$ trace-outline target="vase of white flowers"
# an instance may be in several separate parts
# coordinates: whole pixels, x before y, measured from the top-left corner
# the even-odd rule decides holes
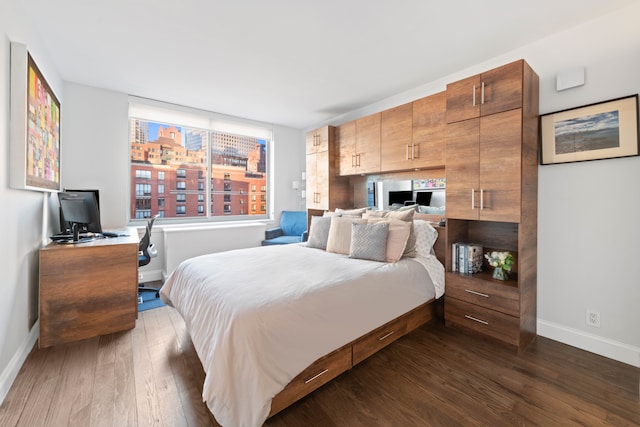
[[[485,254],[485,257],[490,265],[494,267],[493,278],[499,280],[506,280],[514,262],[514,258],[510,252],[501,252],[493,251]]]

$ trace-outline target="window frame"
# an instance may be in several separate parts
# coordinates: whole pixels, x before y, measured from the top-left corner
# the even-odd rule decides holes
[[[198,196],[187,196],[185,201],[176,202],[190,210],[189,205],[193,207],[192,216],[177,212],[175,217],[163,217],[170,205],[158,206],[158,211],[161,215],[163,223],[191,223],[237,221],[257,221],[270,219],[270,212],[273,200],[274,172],[271,167],[271,160],[274,144],[273,125],[260,122],[182,107],[175,109],[173,105],[166,105],[157,101],[149,101],[156,110],[161,109],[165,113],[156,117],[133,114],[130,107],[129,126],[131,130],[135,120],[185,128],[206,131],[206,151],[205,170],[199,173],[195,181],[199,181],[197,189],[187,190],[186,193],[198,194]],[[215,199],[226,191],[213,191],[212,141],[214,133],[252,137],[252,135],[229,132],[216,124],[227,122],[237,128],[247,124],[268,133],[269,137],[256,138],[264,142],[264,167],[265,185],[257,185],[263,192],[260,198],[266,198],[266,203],[262,204],[264,211],[255,213],[244,208],[246,202],[242,196],[236,206],[237,215],[228,213],[227,202],[223,202],[216,213],[214,209]],[[176,166],[176,179],[172,185],[165,171],[152,172],[152,178],[157,175],[157,184],[165,187],[165,193],[152,194],[152,205],[161,196],[166,200],[176,196],[172,192],[185,192],[185,188],[177,188],[179,180],[189,179],[182,166]],[[203,128],[181,120],[185,112],[209,121],[211,125]],[[249,191],[249,188],[256,188],[256,184],[246,180],[245,188],[231,189],[231,194],[245,196],[252,194],[255,198],[256,191]],[[135,196],[130,194],[130,199],[134,206],[129,206],[130,223],[138,223],[142,220],[135,217]],[[135,166],[129,150],[129,167],[131,171]],[[137,104],[140,100],[134,97],[130,104]],[[205,213],[200,213],[200,204],[204,205]],[[226,173],[222,181],[226,180],[230,174]],[[204,202],[200,198],[200,194],[204,195]],[[130,192],[133,187],[133,183],[130,183]],[[135,177],[130,172],[131,180]]]

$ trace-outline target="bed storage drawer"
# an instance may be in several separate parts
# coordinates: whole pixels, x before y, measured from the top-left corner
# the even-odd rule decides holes
[[[272,401],[270,416],[280,411],[309,393],[325,384],[342,373],[348,370],[352,367],[352,346],[348,345],[337,350],[319,359],[294,378]]]
[[[485,280],[479,280],[471,276],[465,276],[455,273],[446,275],[446,291],[447,297],[450,297],[495,310],[514,316],[519,316],[519,294],[517,288],[507,285],[493,283]]]
[[[353,346],[353,366],[396,340],[405,334],[407,330],[407,322],[406,317],[401,317],[374,330],[355,342]]]
[[[519,318],[508,315],[479,306],[455,299],[447,297],[445,303],[445,317],[447,326],[458,326],[472,330],[506,343],[517,346],[519,341]]]

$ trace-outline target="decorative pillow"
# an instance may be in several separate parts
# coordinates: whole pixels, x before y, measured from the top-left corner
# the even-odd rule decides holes
[[[349,253],[349,257],[384,262],[386,259],[386,248],[389,226],[389,222],[382,222],[375,224],[364,224],[352,223],[352,229],[351,240]]]
[[[336,208],[335,210],[335,214],[339,216],[356,217],[362,217],[362,215],[370,208],[364,207],[366,208],[360,208],[347,210],[343,209]]]
[[[311,222],[309,236],[307,244],[308,247],[316,248],[326,250],[329,232],[331,224],[331,217],[311,216]]]
[[[409,223],[413,223],[413,217],[415,213],[415,209],[406,210],[386,211],[374,211],[368,212],[363,215],[363,218],[392,218],[404,221]],[[412,227],[410,234],[403,256],[410,257],[416,257],[415,246],[415,235]]]
[[[426,256],[433,253],[433,247],[438,237],[438,232],[428,221],[420,220],[415,220],[413,224],[413,228],[416,239],[415,249],[419,256]]]
[[[347,255],[349,254],[351,241],[351,228],[353,223],[361,224],[365,224],[367,220],[357,217],[343,217],[333,216],[330,217],[331,223],[326,248],[327,252],[332,252]]]
[[[368,218],[368,224],[373,224],[383,222],[389,223],[389,229],[387,237],[386,250],[386,262],[396,262],[402,257],[410,235],[411,233],[412,224],[401,220],[388,218]]]

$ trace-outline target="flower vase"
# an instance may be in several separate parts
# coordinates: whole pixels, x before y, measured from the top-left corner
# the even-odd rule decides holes
[[[507,272],[502,268],[500,267],[496,267],[493,272],[493,276],[492,277],[497,280],[507,280],[508,276]]]

